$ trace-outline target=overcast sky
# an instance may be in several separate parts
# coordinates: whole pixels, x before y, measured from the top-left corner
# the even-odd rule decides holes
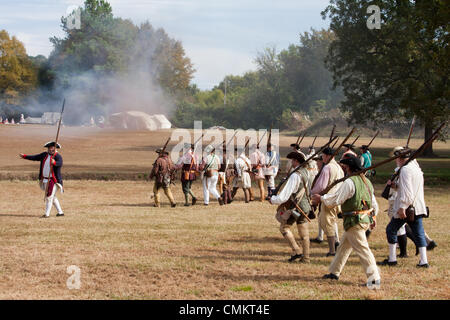
[[[299,42],[299,34],[312,28],[319,29],[328,27],[328,21],[322,20],[320,13],[328,4],[329,0],[109,0],[115,16],[131,19],[136,25],[148,19],[155,28],[163,27],[170,37],[181,40],[188,56],[192,61],[196,70],[193,81],[202,89],[208,89],[219,83],[228,74],[242,74],[247,71],[256,69],[253,61],[256,53],[265,47],[275,45],[278,50],[285,48],[290,44]],[[72,5],[81,5],[85,0],[0,0],[0,29],[5,29],[24,43],[28,54],[34,56],[40,54],[48,56],[52,49],[49,36],[63,36],[60,24],[61,16],[65,15],[67,8]]]

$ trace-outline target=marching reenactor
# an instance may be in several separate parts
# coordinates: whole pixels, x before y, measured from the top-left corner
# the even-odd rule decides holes
[[[272,204],[278,204],[277,213],[276,217],[280,224],[280,231],[284,238],[287,240],[293,251],[293,256],[287,261],[292,262],[298,259],[303,263],[310,263],[310,258],[309,251],[310,246],[308,224],[306,216],[312,210],[309,201],[309,190],[310,186],[308,182],[308,172],[306,168],[302,167],[290,176],[281,192],[277,195],[272,195],[269,201]],[[305,156],[298,152],[290,152],[287,156],[291,163],[291,167],[295,169],[300,165],[305,162]],[[290,228],[296,222],[302,246],[302,251],[301,251]],[[299,212],[294,203],[298,205],[303,212],[303,214]]]
[[[197,199],[191,189],[192,184],[196,179],[196,173],[198,169],[198,163],[196,155],[194,153],[195,145],[187,143],[183,146],[188,150],[178,161],[175,167],[177,169],[182,169],[181,174],[181,178],[182,188],[185,198],[185,202],[184,206],[189,206],[189,194],[192,198],[192,205],[196,204]]]
[[[333,279],[338,280],[341,273],[350,254],[354,250],[358,256],[368,279],[368,286],[375,284],[380,285],[380,277],[374,256],[369,247],[365,233],[368,228],[373,228],[377,225],[373,218],[378,212],[378,205],[374,194],[374,190],[370,181],[364,175],[360,174],[350,177],[340,184],[338,188],[322,196],[318,194],[314,194],[312,198],[314,204],[320,203],[324,206],[331,208],[341,207],[343,213],[344,233],[336,254],[329,268],[330,273],[325,275],[323,279]],[[362,170],[359,159],[352,155],[340,161],[347,175]]]
[[[242,188],[244,192],[245,203],[248,203],[250,200],[250,194],[249,190],[251,187],[251,179],[250,175],[251,169],[251,161],[246,157],[245,152],[245,147],[243,150],[239,150],[237,146],[234,150],[240,152],[239,156],[236,160],[234,165],[235,169],[235,177],[233,181],[232,199],[234,199],[238,189]]]
[[[205,152],[209,153],[200,166],[200,169],[203,173],[202,179],[204,198],[204,205],[209,205],[209,194],[211,193],[218,201],[220,205],[224,204],[223,200],[216,188],[218,180],[218,171],[220,167],[220,159],[215,153],[215,148],[210,145],[205,148]]]
[[[372,164],[372,156],[367,145],[362,145],[360,148],[361,152],[361,156],[360,159],[362,168],[367,168],[371,166]]]
[[[225,144],[223,147],[223,157],[221,165],[219,171],[219,180],[221,183],[221,187],[218,187],[222,190],[221,194],[224,204],[228,204],[232,202],[231,189],[230,191],[231,186],[234,176],[234,169],[230,166],[233,162],[233,155],[228,155]]]
[[[60,189],[61,193],[63,193],[63,183],[61,173],[63,162],[62,156],[55,149],[61,149],[61,145],[53,141],[45,144],[43,148],[47,148],[47,152],[34,155],[30,155],[20,154],[19,156],[24,159],[34,161],[40,161],[39,182],[41,189],[46,192],[45,196],[46,206],[45,212],[42,218],[49,218],[52,207],[54,205],[57,211],[56,217],[64,216],[64,214],[56,194],[57,189]]]
[[[396,160],[399,173],[398,180],[395,184],[397,191],[392,210],[394,215],[386,228],[387,239],[389,244],[389,257],[378,264],[392,266],[397,265],[396,254],[396,243],[398,242],[397,231],[406,223],[410,226],[416,240],[415,243],[419,249],[420,259],[418,267],[428,268],[427,251],[427,243],[422,222],[422,218],[427,215],[427,210],[424,199],[424,182],[423,173],[418,163],[415,159],[406,163],[411,155],[411,151],[403,147],[396,147],[393,151],[394,155],[401,155]],[[393,181],[389,180],[387,184],[391,185]]]
[[[342,154],[341,159],[341,160],[345,158],[349,155],[351,155],[357,157],[357,155],[355,151],[354,146],[353,144],[344,144],[343,147],[345,147],[344,153]]]
[[[171,207],[177,207],[173,197],[170,187],[172,180],[175,167],[170,158],[169,157],[169,153],[161,148],[156,150],[158,157],[155,163],[149,176],[149,180],[155,178],[154,188],[153,188],[155,207],[160,207],[160,196],[159,192],[161,188],[163,189],[165,194],[171,203]]]
[[[335,160],[333,156],[335,151],[332,148],[328,147],[323,150],[322,158],[324,162],[324,166],[316,182],[311,191],[312,194],[318,194],[335,181],[345,176],[344,173],[340,165]],[[340,210],[339,206],[331,208],[330,207],[321,205],[319,208],[319,223],[325,234],[326,234],[329,247],[329,251],[326,256],[335,256],[336,247],[339,245],[337,229],[337,220],[336,222],[337,215]],[[334,193],[338,186],[336,186],[329,192]]]
[[[274,146],[270,143],[267,144],[266,164],[264,169],[264,173],[267,184],[268,191],[268,195],[265,200],[269,200],[272,195],[275,188],[275,178],[277,175],[279,169],[280,159],[279,155],[275,150]]]
[[[259,146],[260,145],[254,144],[253,144],[251,148],[254,151],[250,154],[250,158],[252,166],[252,171],[255,181],[256,181],[260,191],[260,202],[263,202],[265,198],[264,183],[265,177],[263,171],[266,162],[265,161],[265,155],[260,151]]]

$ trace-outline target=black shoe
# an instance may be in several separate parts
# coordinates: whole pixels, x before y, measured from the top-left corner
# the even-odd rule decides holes
[[[204,203],[204,206],[208,206],[209,204]]]
[[[184,205],[185,207],[189,207],[191,205],[189,203],[185,203]]]
[[[427,251],[431,251],[432,250],[436,247],[437,247],[437,243],[436,245],[435,241],[432,240],[428,245],[427,247]]]
[[[417,264],[416,267],[421,268],[429,268],[429,264],[427,263],[425,264]]]
[[[326,279],[339,280],[339,277],[331,273],[329,274],[327,274],[322,277],[322,279]]]
[[[403,254],[399,254],[398,257],[401,258],[408,258],[408,257],[407,253],[401,253]]]
[[[381,262],[377,262],[377,265],[384,266],[395,266],[397,265],[397,261],[389,261],[389,259],[386,259]]]
[[[296,255],[292,255],[288,260],[288,262],[293,262],[297,259],[299,259],[303,257],[303,254],[294,254]]]
[[[64,213],[60,213],[62,214],[56,214],[56,217],[59,217],[64,216]]]
[[[324,240],[320,240],[316,238],[312,239],[311,238],[310,242],[317,243],[317,244],[321,244],[323,241]]]
[[[171,204],[172,209],[173,208],[177,207],[176,206],[175,202],[174,204]]]
[[[192,200],[192,205],[195,205],[197,201],[197,198],[193,197]]]
[[[39,218],[49,218],[50,216],[43,215]]]
[[[337,248],[340,244],[340,242],[335,242],[335,250],[337,250]]]
[[[328,252],[326,255],[326,257],[333,256],[337,255],[335,254],[337,253],[332,253]]]
[[[220,198],[222,197],[218,198],[218,201],[221,206],[224,205],[224,202],[222,198]]]

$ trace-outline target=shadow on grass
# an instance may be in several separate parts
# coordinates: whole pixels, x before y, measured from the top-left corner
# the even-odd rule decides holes
[[[141,207],[150,208],[154,208],[154,205],[150,203],[135,203],[137,204],[129,203],[107,203],[105,204],[100,204],[100,206],[104,206],[109,207],[109,206],[118,207]],[[164,207],[166,205],[161,205],[161,207]],[[170,205],[167,205],[167,207],[170,207]]]
[[[205,276],[209,278],[216,279],[222,279],[237,281],[256,281],[260,282],[265,281],[294,281],[311,282],[317,284],[317,281],[320,280],[325,284],[329,282],[336,283],[343,285],[353,285],[354,283],[347,281],[339,281],[322,279],[321,276],[312,276],[297,274],[269,274],[243,275],[237,275],[232,273],[218,272],[208,273]],[[298,272],[301,273],[301,270]]]
[[[38,218],[41,216],[37,215],[32,215],[16,214],[0,214],[0,218],[3,217],[19,217],[34,218]]]

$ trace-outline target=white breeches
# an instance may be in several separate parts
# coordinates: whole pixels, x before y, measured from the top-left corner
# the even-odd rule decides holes
[[[209,204],[209,193],[211,193],[216,199],[220,198],[220,195],[217,190],[216,187],[218,180],[218,174],[216,173],[211,177],[207,178],[209,177],[204,176],[202,181],[203,183],[204,202],[205,204]]]
[[[62,214],[63,212],[61,207],[59,201],[56,196],[56,193],[59,188],[59,184],[55,184],[53,188],[52,193],[51,195],[45,198],[46,205],[45,214],[47,216],[49,216],[53,205],[54,205],[56,209],[58,214]],[[45,192],[47,187],[47,182],[44,182],[40,184],[40,188]]]
[[[247,172],[242,172],[242,176],[240,177],[235,177],[235,179],[233,181],[233,187],[236,188],[242,188],[246,189],[251,188],[251,178],[249,173]]]

